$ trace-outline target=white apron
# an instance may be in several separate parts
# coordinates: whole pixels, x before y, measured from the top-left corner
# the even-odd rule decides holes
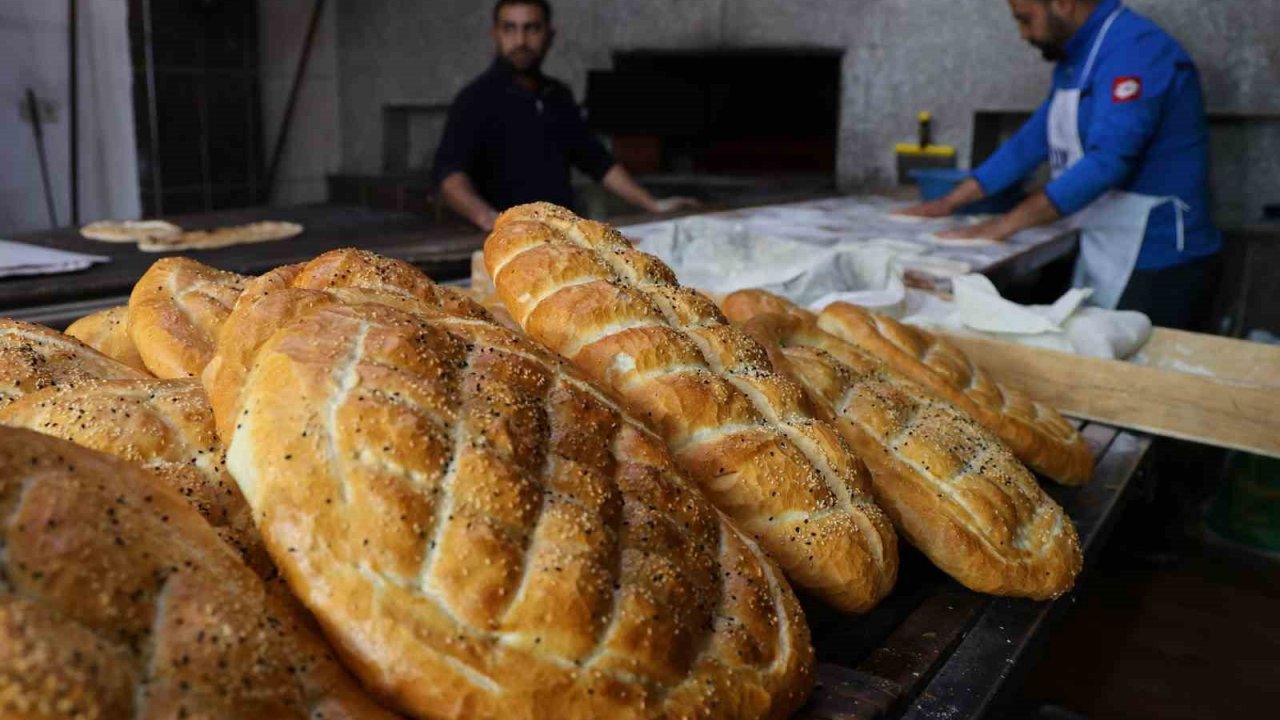
[[[1115,310],[1130,279],[1141,249],[1151,211],[1166,203],[1174,203],[1177,216],[1178,251],[1184,248],[1183,212],[1189,208],[1176,197],[1160,197],[1112,190],[1070,218],[1070,224],[1081,233],[1081,247],[1073,278],[1075,288],[1093,288],[1092,302],[1101,307]],[[1048,121],[1048,137],[1052,175],[1056,179],[1084,157],[1083,143],[1079,130],[1079,106],[1083,88],[1088,86],[1093,67],[1100,49],[1115,21],[1126,10],[1122,5],[1108,18],[1092,48],[1076,89],[1056,91],[1051,103]]]

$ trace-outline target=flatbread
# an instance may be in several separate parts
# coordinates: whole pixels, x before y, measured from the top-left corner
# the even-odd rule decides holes
[[[183,250],[198,250],[218,248],[236,245],[274,241],[296,236],[305,230],[302,225],[289,222],[266,221],[205,231],[188,231],[175,236],[163,238],[145,238],[138,241],[139,250],[146,252],[169,252]]]
[[[173,238],[183,233],[182,228],[169,222],[157,220],[145,220],[141,221],[100,221],[89,224],[81,228],[81,235],[87,239],[106,242],[131,243],[151,238]]]

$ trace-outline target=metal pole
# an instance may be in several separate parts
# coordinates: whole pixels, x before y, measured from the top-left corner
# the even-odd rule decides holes
[[[26,100],[29,113],[31,117],[43,184],[44,193],[51,229],[56,229],[58,225],[53,193],[50,179],[42,126],[41,111],[34,91],[30,87],[26,91]]]
[[[302,81],[306,71],[314,41],[326,0],[316,0],[314,5],[306,38],[290,92],[280,130],[278,134],[268,169],[263,192],[262,203],[270,202],[275,179],[286,142]]]
[[[149,136],[153,201],[153,215],[163,216],[163,202],[158,131],[158,116],[156,94],[155,69],[153,50],[152,17],[150,0],[143,0],[143,16],[145,47],[145,69],[147,89]]]
[[[69,73],[70,95],[69,111],[70,143],[71,220],[74,226],[80,225],[79,210],[79,178],[78,127],[78,9],[77,0],[69,0]]]

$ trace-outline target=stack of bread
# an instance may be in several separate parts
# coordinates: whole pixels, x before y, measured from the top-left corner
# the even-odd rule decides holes
[[[58,717],[781,718],[799,709],[811,687],[815,661],[805,619],[791,584],[844,613],[864,613],[891,592],[898,571],[898,533],[959,582],[981,592],[1042,599],[1068,591],[1082,563],[1073,525],[1021,462],[1065,482],[1084,482],[1091,464],[1078,434],[1053,411],[996,386],[949,347],[837,307],[819,317],[762,291],[735,293],[716,306],[610,228],[544,204],[516,207],[500,217],[483,256],[496,293],[478,299],[434,283],[407,263],[344,249],[250,279],[177,257],[159,261],[138,281],[127,306],[88,316],[63,333],[15,321],[0,322],[0,716]]]

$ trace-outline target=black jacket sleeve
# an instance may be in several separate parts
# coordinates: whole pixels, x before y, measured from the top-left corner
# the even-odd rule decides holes
[[[435,155],[432,174],[433,181],[438,184],[454,172],[462,172],[473,175],[480,147],[481,120],[480,107],[475,94],[465,89],[454,99],[449,110],[444,131]]]

